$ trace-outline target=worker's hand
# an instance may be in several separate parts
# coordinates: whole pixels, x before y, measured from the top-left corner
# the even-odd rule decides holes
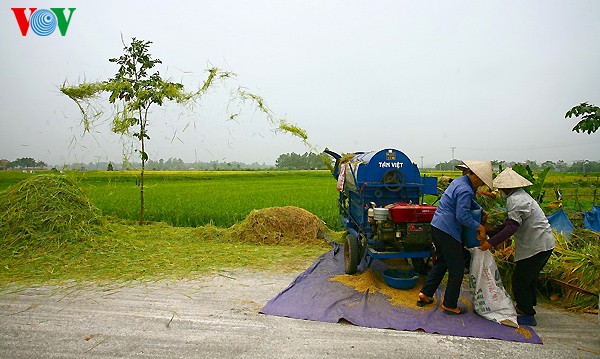
[[[482,245],[480,247],[481,250],[484,251],[488,250],[492,248],[492,246],[489,242],[485,241],[484,241]]]
[[[485,239],[481,239],[479,240],[480,244],[481,247],[487,240],[488,238],[489,240],[489,235],[488,237],[487,234]]]
[[[482,225],[480,225],[477,229],[478,234],[477,238],[480,242],[481,241],[486,239],[486,230],[484,226]]]
[[[484,210],[482,210],[482,219],[481,224],[485,226],[486,223],[487,225],[488,216],[488,212]]]

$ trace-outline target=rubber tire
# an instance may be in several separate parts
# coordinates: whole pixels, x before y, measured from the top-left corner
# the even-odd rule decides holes
[[[356,273],[361,258],[360,257],[361,251],[359,242],[357,237],[351,234],[347,234],[346,239],[346,243],[344,247],[344,255],[345,273],[351,275]]]

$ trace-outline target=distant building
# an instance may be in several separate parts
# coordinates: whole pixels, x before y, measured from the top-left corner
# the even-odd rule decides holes
[[[5,170],[7,169],[9,164],[10,164],[10,161],[9,161],[5,159],[0,159],[0,170]]]

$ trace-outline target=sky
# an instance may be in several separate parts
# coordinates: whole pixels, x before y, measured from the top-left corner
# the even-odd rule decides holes
[[[0,157],[11,161],[28,156],[55,166],[77,162],[122,162],[124,155],[136,161],[135,142],[110,132],[110,103],[101,101],[106,113],[89,132],[84,132],[77,105],[59,91],[60,85],[108,80],[119,68],[107,59],[120,56],[133,37],[152,42],[149,53],[163,62],[156,67],[163,78],[183,84],[192,92],[207,78],[206,70],[214,66],[236,74],[236,78],[220,83],[190,107],[171,103],[151,108],[147,153],[152,160],[179,158],[186,162],[231,161],[274,164],[279,155],[328,148],[340,154],[393,148],[404,152],[413,162],[426,167],[451,160],[554,161],[600,160],[600,132],[590,135],[571,131],[578,120],[565,118],[566,111],[583,101],[600,106],[600,0],[469,1],[389,1],[307,0],[191,1],[117,0],[89,1],[63,0],[2,0],[0,10]],[[24,37],[12,8],[75,8],[65,36],[57,29],[49,36],[39,36],[30,28]],[[272,122],[253,106],[230,101],[230,93],[240,87],[263,98],[274,115],[306,131],[309,145],[288,133],[277,132]],[[241,112],[234,122],[227,118],[232,112]]]

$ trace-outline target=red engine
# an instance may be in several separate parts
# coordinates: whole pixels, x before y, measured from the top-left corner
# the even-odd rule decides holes
[[[393,222],[398,223],[429,223],[432,219],[434,214],[437,207],[429,205],[417,204],[411,204],[402,202],[398,202],[393,205],[393,207],[389,208]]]

